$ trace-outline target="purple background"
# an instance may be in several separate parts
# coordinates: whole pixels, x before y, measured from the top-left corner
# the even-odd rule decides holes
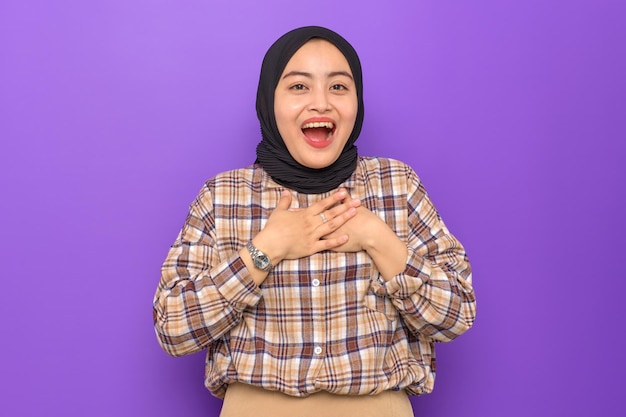
[[[398,158],[414,166],[450,228],[466,246],[473,264],[479,316],[474,329],[451,344],[438,345],[438,377],[434,394],[412,399],[418,416],[623,416],[624,358],[624,215],[626,116],[626,4],[621,1],[344,1],[340,2],[149,0],[1,0],[0,5],[1,271],[0,408],[6,416],[218,416],[220,402],[203,388],[203,353],[174,360],[160,350],[152,328],[151,305],[161,264],[186,215],[187,209],[205,179],[224,170],[252,163],[259,132],[254,106],[257,78],[263,53],[280,34],[298,26],[317,23],[335,29],[349,39],[360,53],[364,68],[366,120],[359,144],[360,153]]]

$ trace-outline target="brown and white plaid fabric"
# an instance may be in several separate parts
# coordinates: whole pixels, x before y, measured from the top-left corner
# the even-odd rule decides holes
[[[207,350],[205,385],[218,397],[223,397],[228,384],[237,381],[296,396],[304,396],[323,390],[338,394],[375,394],[385,390],[406,389],[412,396],[432,391],[435,373],[434,341],[450,341],[472,326],[475,316],[475,297],[471,282],[471,269],[463,247],[448,231],[414,171],[408,166],[393,159],[361,157],[355,172],[342,186],[385,221],[409,247],[406,271],[387,282],[383,281],[366,252],[338,253],[327,251],[297,260],[286,260],[277,265],[260,287],[255,285],[238,253],[263,227],[273,209],[277,206],[282,188],[257,165],[220,174],[206,183],[193,203],[182,230],[168,253],[154,300],[154,322],[159,342],[167,353],[176,356]],[[294,193],[292,207],[306,207],[330,194],[310,195]]]

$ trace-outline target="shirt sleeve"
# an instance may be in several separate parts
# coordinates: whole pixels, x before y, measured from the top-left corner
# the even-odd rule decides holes
[[[408,208],[408,257],[405,271],[386,282],[382,279],[372,280],[372,289],[377,295],[389,297],[410,330],[418,335],[440,342],[450,341],[468,330],[475,320],[476,310],[475,294],[472,285],[472,272],[466,253],[462,245],[448,230],[415,173],[408,167],[409,192],[407,198]]]
[[[226,333],[241,320],[242,312],[246,307],[258,303],[261,297],[261,291],[252,279],[244,263],[237,252],[221,260],[216,245],[214,221],[210,190],[205,186],[192,205],[183,227],[169,251],[161,270],[161,278],[153,301],[153,316],[157,337],[162,348],[171,356],[181,356],[202,350]]]

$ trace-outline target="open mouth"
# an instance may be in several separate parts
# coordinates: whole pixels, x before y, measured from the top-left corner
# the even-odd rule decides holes
[[[311,122],[303,125],[301,129],[304,135],[312,142],[317,143],[321,143],[330,140],[335,130],[335,125],[331,122]]]

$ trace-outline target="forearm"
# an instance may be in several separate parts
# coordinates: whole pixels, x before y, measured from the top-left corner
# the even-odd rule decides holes
[[[245,246],[239,251],[239,255],[241,259],[244,263],[252,279],[257,286],[260,286],[268,276],[269,272],[256,268],[249,252]],[[276,264],[276,260],[270,257],[270,261],[274,267]]]
[[[240,321],[242,312],[247,306],[256,304],[260,298],[260,291],[250,278],[244,263],[236,253],[231,259],[218,264],[215,268],[196,271],[188,269],[181,259],[185,259],[187,255],[182,254],[174,247],[164,265],[161,282],[155,295],[153,310],[155,327],[159,342],[164,350],[172,356],[180,356],[200,351],[227,332]]]
[[[471,269],[460,243],[458,247],[447,249],[435,255],[423,253],[426,247],[410,248],[404,271],[386,282],[373,281],[372,285],[374,292],[379,295],[389,297],[409,328],[415,333],[433,340],[443,342],[451,340],[468,330],[474,322],[476,311],[475,296],[471,283]],[[450,235],[439,240],[439,246],[445,245],[445,241],[455,240]],[[434,242],[430,245],[436,246]]]
[[[471,269],[463,248],[457,240],[447,232],[432,240],[429,245],[421,245],[417,248],[409,250],[406,244],[381,219],[377,218],[375,222],[367,224],[371,231],[364,248],[372,259],[385,284],[380,284],[379,292],[390,297],[407,324],[414,332],[438,341],[449,341],[461,334],[471,327],[475,317],[475,298],[471,284]],[[428,247],[439,249],[440,253],[428,253]]]
[[[405,322],[412,331],[437,341],[447,341],[453,339],[467,330],[473,325],[476,313],[476,300],[472,285],[472,271],[464,247],[448,230],[415,174],[411,171],[409,177],[413,186],[408,198],[408,223],[410,232],[407,241],[409,250],[406,269],[388,289],[392,294],[393,302],[404,318]]]
[[[401,240],[400,240],[393,230],[386,225],[383,221],[377,218],[375,230],[366,241],[364,248],[373,261],[380,274],[385,281],[388,281],[405,270],[407,258],[407,245]]]

